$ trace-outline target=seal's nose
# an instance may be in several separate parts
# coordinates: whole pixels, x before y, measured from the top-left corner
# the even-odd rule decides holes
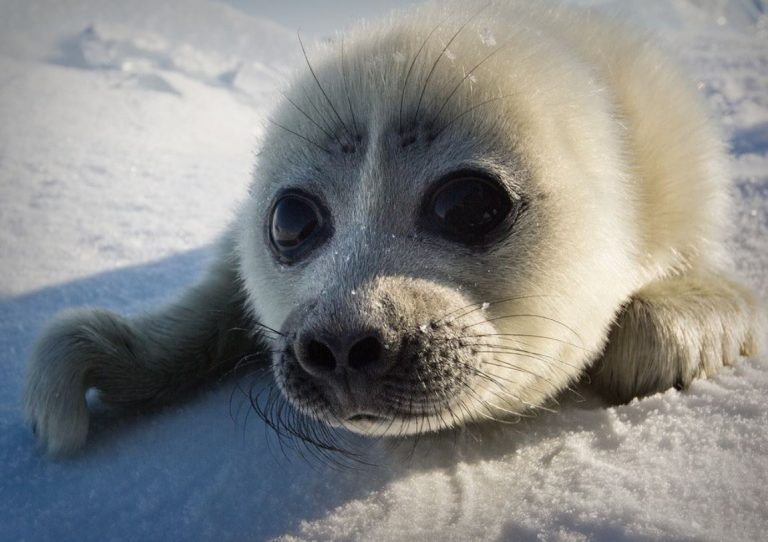
[[[351,371],[369,376],[376,376],[382,374],[388,369],[390,364],[384,354],[384,348],[380,339],[375,333],[365,332],[354,334],[347,334],[340,336],[332,336],[316,333],[307,333],[297,340],[295,351],[298,360],[303,369],[313,376],[323,379],[334,373]]]

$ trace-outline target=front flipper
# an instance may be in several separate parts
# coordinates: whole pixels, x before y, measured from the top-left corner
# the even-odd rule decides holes
[[[715,375],[723,366],[732,365],[739,357],[755,355],[765,332],[763,312],[751,294],[746,289],[715,273],[695,273],[691,272],[657,281],[636,292],[620,314],[610,333],[606,348],[589,373],[595,390],[611,401],[622,403],[674,387],[681,389],[686,388],[695,378]]]
[[[126,406],[157,405],[167,403],[196,386],[229,371],[245,354],[264,352],[262,341],[247,318],[241,284],[229,254],[222,254],[200,283],[190,288],[178,301],[147,315],[130,320],[100,309],[78,309],[64,312],[51,323],[41,337],[29,361],[23,400],[24,414],[36,433],[39,442],[51,455],[71,453],[84,445],[88,431],[89,415],[85,395],[89,388],[97,389],[101,400],[108,404]]]

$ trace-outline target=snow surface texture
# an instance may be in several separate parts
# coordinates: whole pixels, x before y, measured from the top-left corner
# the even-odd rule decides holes
[[[628,540],[635,539],[758,540],[768,529],[768,364],[748,360],[682,393],[672,391],[612,409],[566,397],[561,411],[513,425],[439,436],[386,453],[381,443],[363,440],[380,466],[334,470],[329,464],[280,453],[277,443],[229,383],[151,416],[96,421],[86,449],[73,459],[54,461],[42,456],[20,418],[18,403],[26,356],[41,325],[59,309],[77,305],[98,305],[133,314],[168,299],[204,266],[206,247],[226,223],[237,200],[244,196],[261,124],[285,71],[296,65],[297,42],[289,29],[215,1],[158,2],[2,0],[0,12],[0,540],[147,540],[374,539]],[[766,298],[768,292],[768,8],[759,1],[658,0],[634,4],[635,16],[656,32],[692,72],[731,139],[734,193],[740,203],[733,244],[742,275]]]

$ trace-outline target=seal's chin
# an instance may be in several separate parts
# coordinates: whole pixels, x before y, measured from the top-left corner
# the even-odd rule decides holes
[[[345,418],[339,423],[338,418],[332,425],[343,428],[352,432],[372,437],[383,436],[395,436],[399,437],[416,434],[439,431],[449,428],[451,424],[447,423],[446,417],[439,412],[433,415],[419,414],[378,414],[367,412],[362,412]]]
[[[388,434],[392,428],[402,424],[394,417],[368,413],[360,413],[347,417],[340,425],[344,428],[355,433],[371,436]]]

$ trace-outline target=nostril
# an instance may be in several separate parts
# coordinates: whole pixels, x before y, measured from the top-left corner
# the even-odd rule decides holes
[[[353,345],[348,354],[348,363],[351,368],[360,369],[379,361],[381,355],[382,347],[380,342],[376,337],[370,336],[360,340]]]
[[[334,355],[328,346],[318,341],[313,340],[308,343],[305,351],[304,362],[305,368],[323,371],[331,371],[335,369],[336,365],[336,360]]]

